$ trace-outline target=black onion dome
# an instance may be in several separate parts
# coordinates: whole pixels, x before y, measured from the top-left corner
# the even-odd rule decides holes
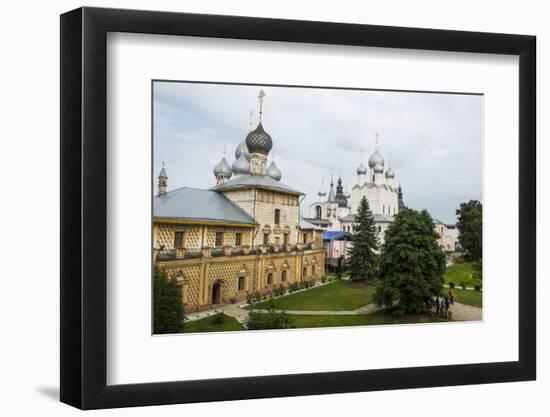
[[[273,144],[271,137],[267,132],[265,132],[261,123],[259,123],[256,129],[252,131],[247,135],[246,140],[246,145],[250,153],[260,153],[266,155],[269,153],[272,148]]]
[[[347,207],[348,202],[346,197],[343,191],[342,181],[340,177],[337,182],[335,201],[338,205],[340,207]]]

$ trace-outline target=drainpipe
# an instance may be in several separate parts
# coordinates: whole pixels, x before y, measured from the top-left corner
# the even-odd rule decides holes
[[[300,228],[299,223],[301,216],[301,204],[304,199],[305,199],[306,195],[304,194],[299,201],[298,210],[298,230],[301,232]],[[300,263],[300,269],[299,271],[302,278],[302,281],[304,281],[303,270],[303,263],[304,251],[303,248],[301,252]],[[298,243],[299,235],[299,234],[297,230],[297,241]],[[305,241],[304,244],[305,246]]]
[[[256,259],[254,263],[253,278],[253,284],[254,292],[256,292],[257,286],[257,265],[259,261],[260,254],[256,252]],[[252,237],[252,241],[251,244],[252,250],[255,250],[255,245],[254,243],[260,229],[260,226],[258,222],[257,224],[256,229]],[[255,222],[256,220],[256,200],[257,190],[258,189],[254,188],[254,194],[253,192],[254,197],[253,202],[253,218]]]

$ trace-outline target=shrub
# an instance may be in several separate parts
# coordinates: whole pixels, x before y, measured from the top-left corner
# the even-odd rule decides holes
[[[481,291],[481,286],[482,285],[479,284],[475,285],[474,289],[476,290],[474,291]]]
[[[452,281],[449,282],[449,287],[453,289],[455,288],[455,283]]]
[[[466,285],[464,281],[461,281],[459,285],[461,286],[463,290],[466,290]]]
[[[473,271],[472,274],[472,278],[477,279],[475,280],[481,281],[482,279],[482,272],[480,271]]]
[[[336,275],[336,279],[339,280],[343,279],[342,278],[342,273],[340,272],[339,271]]]
[[[225,317],[223,313],[216,314],[218,315],[213,316],[212,323],[216,325],[220,325],[224,323],[225,319]]]
[[[279,313],[274,311],[270,309],[267,313],[250,312],[248,318],[246,322],[246,326],[248,330],[282,329],[295,328],[289,316],[283,312]]]
[[[454,262],[458,264],[462,264],[463,263],[467,261],[463,258],[465,257],[460,256],[455,258]]]

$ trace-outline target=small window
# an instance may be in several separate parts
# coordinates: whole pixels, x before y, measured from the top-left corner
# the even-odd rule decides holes
[[[331,215],[331,210],[329,207],[327,210],[327,217],[330,217]]]
[[[303,243],[307,243],[307,233],[303,233]]]
[[[321,219],[322,217],[322,210],[321,206],[316,206],[316,217],[317,219]]]
[[[238,280],[238,290],[241,291],[245,290],[245,277],[239,277]]]
[[[312,276],[315,276],[315,270],[316,268],[313,264],[311,271]]]
[[[286,282],[287,280],[287,271],[282,271],[281,274],[281,280],[282,282]]]
[[[271,273],[270,272],[267,276],[267,285],[272,285],[273,283],[273,274]]]
[[[378,232],[381,232],[381,226],[378,226]]]
[[[264,233],[263,238],[263,243],[264,245],[268,245],[269,241],[269,233]]]
[[[184,232],[182,231],[176,231],[174,237],[174,248],[182,248],[184,245]]]
[[[290,235],[289,233],[285,233],[283,239],[285,240],[283,240],[285,245],[288,245],[289,243],[289,239]]]
[[[275,209],[274,222],[277,225],[281,224],[280,223],[280,209]]]
[[[303,270],[303,277],[307,277],[307,267],[304,267]]]
[[[235,236],[235,246],[241,246],[242,244],[242,233],[236,233]]]
[[[218,247],[223,246],[223,232],[216,232],[215,239],[215,246]]]

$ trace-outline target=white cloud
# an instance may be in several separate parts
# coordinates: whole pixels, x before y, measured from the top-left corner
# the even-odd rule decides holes
[[[306,193],[305,205],[315,201],[322,177],[327,188],[331,174],[341,175],[349,191],[355,182],[361,147],[365,148],[365,163],[374,148],[374,132],[379,131],[381,151],[386,159],[386,168],[391,153],[391,164],[402,184],[406,204],[416,209],[427,208],[435,217],[448,222],[454,221],[456,208],[462,200],[481,199],[482,181],[481,163],[482,153],[482,96],[328,89],[278,87],[263,87],[267,94],[264,107],[264,127],[273,138],[275,158],[283,174],[282,181]],[[185,187],[208,188],[215,184],[212,171],[226,145],[228,162],[232,164],[235,147],[245,138],[248,128],[248,114],[251,109],[257,113],[257,86],[181,83],[155,83],[154,178],[158,173],[161,161],[166,161],[170,188]]]

